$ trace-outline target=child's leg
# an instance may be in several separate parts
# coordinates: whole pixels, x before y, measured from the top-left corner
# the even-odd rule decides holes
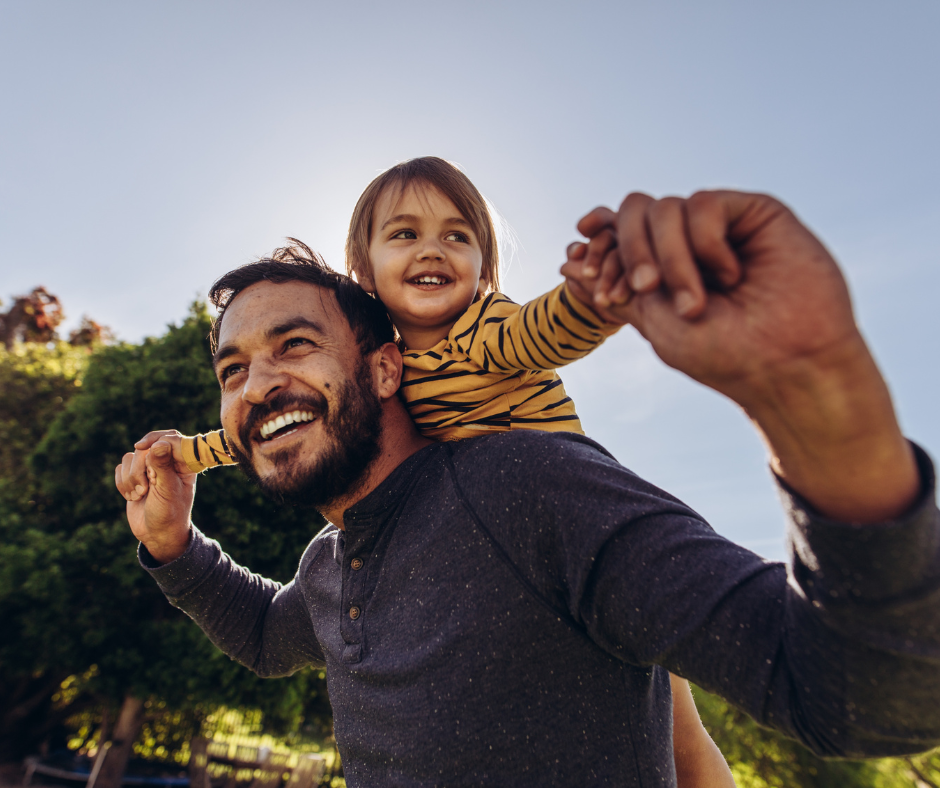
[[[670,673],[673,702],[673,730],[674,752],[678,788],[734,788],[735,784],[730,770],[723,756],[705,729],[698,714],[688,682]]]

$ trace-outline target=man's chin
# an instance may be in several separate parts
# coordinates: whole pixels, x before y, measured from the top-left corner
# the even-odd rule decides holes
[[[264,495],[280,504],[322,511],[335,501],[355,490],[366,475],[378,453],[378,429],[370,435],[371,439],[354,446],[352,452],[333,441],[316,456],[306,461],[301,458],[303,446],[297,445],[280,450],[264,457],[261,462],[262,470],[258,470],[256,463],[233,448],[233,453],[242,472],[260,488]]]

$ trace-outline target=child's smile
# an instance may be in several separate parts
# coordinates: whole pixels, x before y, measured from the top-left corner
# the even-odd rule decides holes
[[[469,224],[450,199],[434,188],[409,186],[396,201],[394,193],[383,193],[376,206],[369,252],[372,274],[361,276],[361,284],[371,292],[377,292],[408,348],[423,351],[444,339],[456,321],[486,288],[486,282],[481,279],[482,255],[479,242]]]

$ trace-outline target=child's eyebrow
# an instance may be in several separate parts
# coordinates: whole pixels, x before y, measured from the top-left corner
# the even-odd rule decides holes
[[[391,217],[381,226],[380,230],[383,230],[390,225],[398,223],[419,223],[419,217],[409,214],[398,214]],[[461,216],[455,216],[445,220],[446,223],[465,227],[472,229],[471,224]]]

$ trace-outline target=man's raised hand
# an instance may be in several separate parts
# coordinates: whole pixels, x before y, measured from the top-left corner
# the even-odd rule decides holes
[[[840,520],[873,522],[899,515],[914,501],[920,485],[910,448],[900,433],[887,388],[855,324],[846,283],[829,252],[786,206],[770,196],[717,190],[658,200],[643,194],[628,195],[614,220],[618,256],[632,294],[617,311],[639,330],[666,363],[726,395],[744,407],[769,442],[774,469],[821,511]],[[578,229],[591,238],[610,229],[612,212],[597,208],[581,220]]]
[[[118,491],[127,499],[127,516],[133,534],[143,543],[155,560],[165,564],[185,552],[190,536],[190,516],[195,490],[196,474],[189,472],[180,455],[179,448],[180,434],[174,430],[151,432],[135,445],[135,451],[125,454],[121,464],[115,468],[115,481]]]

